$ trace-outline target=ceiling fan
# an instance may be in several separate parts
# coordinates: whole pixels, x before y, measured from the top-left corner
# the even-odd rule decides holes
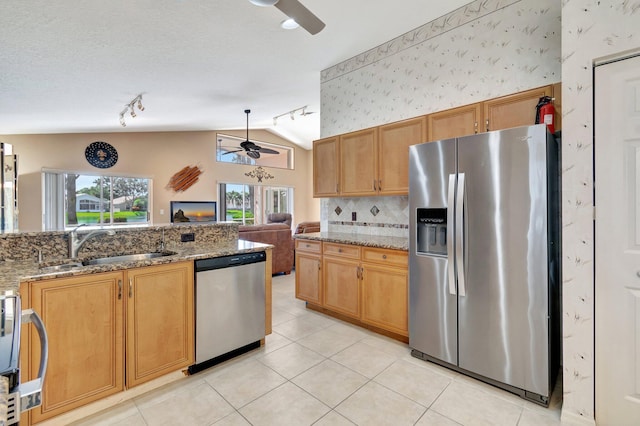
[[[246,139],[240,143],[240,149],[225,152],[221,155],[223,155],[245,151],[247,156],[256,159],[260,158],[261,154],[279,154],[279,152],[275,150],[267,148],[262,147],[254,143],[249,140],[249,114],[252,110],[246,109],[244,111],[247,116]]]
[[[259,6],[274,6],[306,30],[311,34],[314,35],[321,31],[325,27],[325,23],[323,22],[303,5],[297,0],[248,0],[252,3]]]

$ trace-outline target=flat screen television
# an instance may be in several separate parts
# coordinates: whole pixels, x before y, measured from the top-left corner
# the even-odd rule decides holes
[[[216,201],[170,201],[170,207],[171,223],[189,223],[193,224],[214,223],[217,221],[216,206]]]

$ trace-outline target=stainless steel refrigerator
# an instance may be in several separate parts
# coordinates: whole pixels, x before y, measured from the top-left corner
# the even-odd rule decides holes
[[[544,124],[540,124],[410,146],[410,179],[409,344],[415,357],[441,364],[508,390],[542,405],[547,405],[559,365],[560,321],[560,221],[559,146]]]

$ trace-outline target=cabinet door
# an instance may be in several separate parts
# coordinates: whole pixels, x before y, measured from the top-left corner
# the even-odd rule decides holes
[[[339,155],[338,136],[315,141],[313,142],[313,179],[314,197],[325,197],[338,195],[339,169]]]
[[[427,116],[428,124],[428,141],[433,141],[474,134],[478,132],[482,127],[482,105],[478,103],[434,113]]]
[[[408,303],[407,282],[408,274],[406,269],[385,267],[371,264],[363,263],[362,316],[362,321],[371,325],[403,335],[408,337]]]
[[[552,86],[545,86],[543,87],[522,92],[494,99],[484,102],[484,109],[485,127],[486,131],[499,130],[509,128],[535,124],[536,106],[541,96],[552,96]]]
[[[132,387],[160,376],[194,364],[194,309],[193,262],[182,262],[127,270],[127,320],[126,359],[127,387]]]
[[[379,128],[378,173],[378,187],[380,195],[404,195],[408,194],[408,174],[409,146],[427,141],[426,140],[427,132],[426,117],[420,117],[403,121],[382,126]]]
[[[340,194],[345,196],[354,195],[377,195],[377,128],[373,128],[355,132],[340,136]]]
[[[359,262],[325,256],[323,259],[323,300],[325,308],[356,318],[360,318],[360,295]]]
[[[318,305],[322,305],[321,280],[321,260],[320,256],[296,251],[296,265],[295,290],[296,298]]]
[[[122,293],[123,275],[120,271],[82,276],[31,282],[30,294],[31,306],[41,317],[47,330],[49,344],[48,366],[44,383],[42,405],[30,411],[32,423],[36,423],[124,390],[123,305]],[[30,352],[29,377],[21,376],[25,382],[37,375],[40,358],[40,345],[36,330],[30,330],[29,347]]]

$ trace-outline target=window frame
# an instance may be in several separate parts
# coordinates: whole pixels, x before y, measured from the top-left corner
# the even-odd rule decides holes
[[[42,231],[68,231],[74,229],[82,223],[68,224],[66,218],[67,213],[66,192],[65,184],[67,175],[71,174],[95,177],[112,178],[145,179],[147,183],[147,217],[145,221],[133,222],[117,222],[113,220],[114,206],[113,199],[109,199],[109,208],[106,212],[110,218],[109,222],[90,223],[82,229],[147,227],[153,225],[153,178],[148,175],[117,173],[110,173],[106,171],[69,170],[59,169],[42,168]],[[55,200],[50,195],[51,190],[56,193]],[[52,176],[49,183],[46,178],[47,173]],[[51,181],[58,181],[52,185]],[[47,217],[51,215],[55,217]]]
[[[216,162],[230,164],[257,166],[287,170],[294,170],[295,156],[295,148],[289,146],[251,139],[248,140],[262,147],[279,150],[281,156],[283,151],[287,151],[287,156],[286,161],[287,167],[279,166],[275,166],[268,163],[269,157],[257,159],[252,158],[244,154],[243,150],[227,157],[222,155],[228,151],[221,149],[223,139],[231,140],[231,142],[239,147],[241,142],[245,142],[246,138],[220,133],[216,133]],[[226,161],[222,158],[229,158],[230,160]]]

